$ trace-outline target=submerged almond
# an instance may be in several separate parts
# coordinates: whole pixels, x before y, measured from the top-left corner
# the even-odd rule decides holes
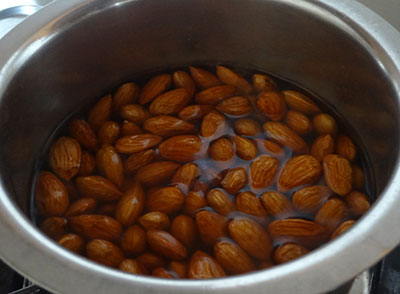
[[[140,104],[143,105],[151,101],[169,88],[171,84],[171,75],[167,74],[161,74],[151,78],[143,88],[140,94],[139,101]]]
[[[66,181],[70,180],[78,173],[80,165],[81,157],[81,149],[79,143],[74,139],[67,137],[62,137],[58,139],[51,145],[49,153],[49,161],[51,169],[61,178]]]
[[[162,115],[158,115],[160,116],[155,116],[148,119],[143,123],[143,129],[156,135],[163,136],[170,136],[184,134],[192,133],[194,130],[194,125],[185,121],[176,118],[172,116]]]
[[[190,66],[189,68],[192,77],[195,82],[199,87],[204,89],[221,84],[221,81],[213,74],[203,69],[195,67]]]

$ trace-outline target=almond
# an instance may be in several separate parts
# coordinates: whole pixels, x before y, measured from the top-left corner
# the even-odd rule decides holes
[[[189,121],[198,120],[202,118],[207,114],[212,111],[214,107],[210,105],[189,105],[184,108],[178,113],[178,117],[183,120],[185,121]]]
[[[117,139],[120,135],[120,127],[116,122],[112,121],[106,121],[100,128],[98,132],[98,137],[101,144],[113,144]]]
[[[169,264],[169,266],[170,270],[177,274],[179,278],[184,279],[188,278],[187,277],[187,273],[188,269],[187,268],[187,264],[183,262],[175,261],[171,261]]]
[[[298,244],[294,243],[285,243],[277,248],[274,253],[273,258],[276,263],[279,264],[285,263],[296,259],[308,253],[308,250],[302,246]]]
[[[201,193],[193,191],[190,191],[187,195],[185,200],[184,209],[185,214],[194,217],[197,211],[202,208],[206,206],[207,206],[207,202],[205,198]]]
[[[181,209],[183,205],[185,200],[184,196],[179,188],[174,186],[166,187],[157,189],[153,192],[148,194],[146,206],[149,211],[157,211],[162,212],[166,214],[171,214]]]
[[[171,279],[175,279],[176,277],[169,271],[164,268],[160,267],[157,268],[152,271],[152,276],[162,278]]]
[[[298,210],[305,213],[309,213],[313,214],[316,213],[326,199],[328,199],[333,193],[328,187],[319,185],[314,185],[316,186],[311,186],[305,187],[296,191],[292,196],[292,202],[294,207]]]
[[[126,105],[129,104],[135,103],[139,97],[140,88],[137,84],[130,82],[128,82],[121,85],[113,96],[113,99],[112,104],[114,113],[118,114],[120,110],[121,107]]]
[[[85,214],[89,214],[93,213],[96,207],[96,200],[93,198],[81,198],[74,202],[70,205],[65,213],[65,216],[68,217],[80,215]]]
[[[237,195],[237,196],[235,200],[235,205],[238,211],[251,215],[263,218],[267,216],[267,212],[266,211],[261,203],[260,199],[253,193],[251,192],[242,192]]]
[[[204,193],[208,192],[210,188],[215,187],[220,185],[220,183],[228,171],[229,170],[226,170],[220,171],[211,167],[207,166],[203,166],[202,171],[203,179],[207,182],[206,187],[202,187],[206,189],[204,190],[205,189],[200,190]]]
[[[97,211],[96,209],[96,214],[104,215],[114,217],[116,208],[116,204],[105,203],[98,207]]]
[[[355,221],[353,220],[347,220],[349,221],[344,221],[334,232],[331,237],[331,241],[332,240],[336,238],[344,233],[352,227],[355,223]]]
[[[125,161],[124,164],[124,168],[127,173],[132,172],[150,163],[155,158],[156,154],[154,150],[153,149],[150,149],[131,154]]]
[[[285,119],[285,123],[292,129],[297,133],[300,135],[304,135],[310,133],[312,130],[312,124],[308,117],[305,115],[299,112],[291,110],[287,112]]]
[[[128,273],[142,275],[148,274],[147,270],[142,266],[140,264],[137,260],[129,259],[125,259],[119,264],[118,268],[123,271]]]
[[[279,161],[271,156],[261,155],[250,164],[250,183],[251,187],[256,189],[265,188],[271,185],[274,179],[279,168]]]
[[[63,236],[58,240],[58,244],[67,249],[75,253],[79,254],[82,252],[85,245],[85,242],[83,238],[78,235],[74,234],[67,234]]]
[[[261,143],[261,148],[259,143],[259,148],[262,153],[265,153],[273,156],[277,158],[283,158],[285,151],[284,153],[283,147],[276,143],[270,140],[265,140],[261,139],[259,142]]]
[[[317,139],[316,138],[312,146],[311,153],[311,155],[315,157],[317,160],[321,162],[325,156],[326,156],[333,153],[335,149],[335,144],[334,140],[330,134],[320,135]]]
[[[85,151],[82,151],[81,158],[80,166],[78,171],[78,175],[83,176],[87,176],[91,174],[92,174],[96,167],[96,159],[89,153]]]
[[[197,164],[191,163],[187,163],[180,167],[176,172],[172,179],[172,183],[174,184],[178,184],[181,189],[185,191],[187,191],[192,188],[196,180],[200,177],[201,173],[199,168],[198,168]]]
[[[149,107],[150,113],[154,115],[169,115],[178,113],[181,110],[189,103],[192,96],[189,90],[182,88],[169,91],[159,96],[153,100]]]
[[[239,119],[235,121],[234,125],[234,129],[236,133],[236,134],[246,136],[255,136],[260,134],[261,133],[261,129],[258,123],[252,119],[246,118],[242,118],[244,119]]]
[[[171,84],[171,75],[167,74],[161,74],[151,78],[143,88],[140,95],[139,102],[142,106],[143,105],[151,101],[169,88]]]
[[[263,126],[267,136],[279,143],[290,148],[297,153],[303,153],[307,151],[308,147],[302,138],[295,132],[284,124],[279,122],[266,122]]]
[[[122,107],[121,108],[120,112],[120,116],[124,119],[130,122],[140,125],[147,119],[151,116],[147,109],[146,110],[143,106],[136,104],[129,104]]]
[[[239,96],[235,96],[233,97],[227,98],[218,103],[216,107],[217,110],[228,115],[239,116],[247,114],[251,111],[252,107],[249,101],[246,97]]]
[[[223,240],[218,242],[214,246],[214,254],[218,263],[222,266],[225,271],[231,274],[239,274],[246,273],[252,271],[256,269],[255,265],[251,259],[238,245],[231,241]]]
[[[207,140],[210,141],[215,139],[221,136],[225,133],[227,126],[225,116],[220,113],[216,111],[211,111],[210,113],[205,116],[204,117],[201,123],[200,131],[202,136]]]
[[[321,135],[325,134],[329,134],[334,135],[337,133],[337,128],[338,130],[337,124],[334,118],[330,115],[326,113],[321,113],[316,115],[315,115],[312,122],[313,123],[313,127],[316,132]]]
[[[217,261],[209,255],[203,252],[198,250],[192,256],[189,263],[188,277],[191,279],[208,279],[212,278],[225,277],[226,275],[224,271]]]
[[[208,245],[212,245],[216,242],[221,238],[227,236],[227,232],[228,222],[227,218],[223,216],[213,212],[204,210],[197,213],[195,217],[196,222],[201,238],[204,243]]]
[[[221,182],[221,186],[227,191],[232,194],[235,194],[247,184],[247,176],[245,168],[241,167],[237,167],[237,168],[230,169]]]
[[[278,88],[276,84],[271,78],[266,75],[262,74],[254,74],[253,77],[253,87],[257,92],[270,91],[274,91],[278,90]]]
[[[233,96],[236,91],[236,87],[228,85],[218,85],[204,90],[196,94],[195,97],[196,103],[203,105],[204,104],[210,105],[214,105],[222,101],[226,98]]]
[[[139,226],[138,225],[134,225],[132,226],[127,228],[126,230],[121,237],[120,246],[124,253],[129,255],[132,254],[139,254],[143,253],[146,249],[147,244],[145,231]]]
[[[49,217],[44,220],[39,227],[41,231],[51,238],[56,240],[58,239],[66,233],[67,229],[67,221],[65,218],[59,217]]]
[[[112,243],[106,240],[96,239],[88,242],[86,246],[86,253],[88,258],[101,264],[112,267],[116,267],[124,260],[124,256],[121,250],[116,246]]]
[[[158,230],[165,230],[169,229],[170,225],[170,221],[168,216],[164,213],[156,211],[152,211],[154,212],[149,212],[143,215],[139,218],[139,223],[147,230],[155,229]]]
[[[122,136],[126,136],[135,135],[143,133],[142,129],[136,124],[127,120],[124,120],[122,123],[120,131],[121,135]]]
[[[145,194],[141,185],[138,181],[135,181],[129,189],[125,193],[121,198],[118,203],[116,207],[115,216],[116,218],[122,225],[127,226],[134,224],[144,208]]]
[[[296,91],[290,90],[285,90],[287,91],[283,91],[283,94],[286,102],[290,109],[301,112],[301,113],[308,114],[308,115],[316,113],[321,112],[321,111],[317,105],[310,99],[304,95]]]
[[[122,161],[119,155],[113,146],[108,144],[104,144],[99,150],[96,155],[96,161],[98,169],[103,172],[110,181],[117,186],[121,187],[124,180],[124,173]]]
[[[238,156],[242,159],[247,160],[251,160],[255,158],[257,154],[257,148],[253,141],[247,138],[238,136],[234,136],[233,138],[236,148],[236,152]]]
[[[74,216],[69,218],[69,223],[72,230],[78,234],[88,239],[101,239],[113,241],[118,239],[122,232],[122,227],[118,221],[111,217],[103,215],[81,215],[79,216]]]
[[[211,158],[216,161],[220,161],[225,162],[229,161],[234,158],[235,153],[232,142],[229,139],[225,138],[219,138],[211,143],[209,147],[208,152]]]
[[[350,192],[345,198],[346,203],[352,212],[356,217],[360,217],[366,213],[369,209],[370,207],[370,203],[367,196],[361,192],[355,191]]]
[[[85,121],[81,119],[75,119],[70,122],[68,129],[70,136],[78,141],[82,146],[88,150],[92,151],[96,151],[98,147],[98,141],[96,135],[89,124]]]
[[[259,94],[256,103],[258,108],[271,120],[276,121],[282,120],[285,116],[287,111],[286,104],[283,96],[280,92],[272,91],[264,91]]]
[[[352,187],[352,170],[350,164],[348,160],[338,155],[332,154],[324,157],[323,162],[324,177],[327,184],[330,189],[336,193],[342,196],[346,195],[351,191]]]
[[[196,87],[192,78],[189,74],[183,71],[175,71],[172,76],[173,82],[176,88],[184,88],[188,90],[191,94],[192,96],[195,92],[196,90]]]
[[[137,258],[137,261],[147,269],[145,270],[151,271],[156,268],[159,267],[163,266],[167,263],[166,262],[163,258],[152,253],[144,253]]]
[[[349,160],[349,161],[353,161],[356,155],[357,151],[357,150],[352,140],[347,136],[342,135],[337,138],[336,145],[336,153],[341,156]]]
[[[278,191],[284,192],[295,188],[303,185],[312,184],[317,181],[320,176],[322,172],[322,168],[320,164],[317,159],[310,155],[301,155],[293,157],[288,161],[286,163],[282,169],[278,181]]]
[[[162,136],[170,136],[184,134],[193,133],[194,129],[194,125],[185,121],[179,119],[172,116],[162,115],[150,118],[145,121],[143,125],[143,129],[154,134]]]
[[[201,150],[202,146],[202,141],[199,136],[191,135],[182,135],[180,136],[174,136],[166,140],[161,143],[158,149],[161,156],[166,159],[181,162],[186,162],[193,161]]]
[[[79,192],[83,197],[93,198],[100,201],[114,201],[120,198],[122,194],[114,184],[108,180],[99,176],[88,176],[84,177],[78,177],[76,180],[76,185]]]
[[[333,232],[347,215],[347,208],[345,203],[341,200],[337,198],[331,198],[323,204],[316,214],[315,218],[315,222],[316,222],[324,226],[328,231]]]
[[[191,217],[184,215],[180,215],[176,217],[175,217],[173,221],[172,222],[170,231],[173,236],[179,241],[187,248],[193,248],[196,242],[198,236],[197,235],[197,229],[196,225],[194,221]]]
[[[162,137],[156,135],[150,134],[137,134],[139,135],[125,136],[121,138],[116,141],[115,146],[116,150],[120,153],[134,153],[142,151],[153,147],[160,143],[162,139]]]
[[[240,75],[228,68],[223,66],[217,66],[216,71],[217,77],[225,84],[234,86],[241,90],[244,94],[249,94],[252,92],[252,88],[250,84]]]
[[[180,166],[180,165],[174,162],[170,161],[159,161],[157,162],[151,163],[142,167],[138,169],[136,173],[136,177],[143,185],[150,186],[156,186],[164,183],[168,181],[173,176],[175,172]]]
[[[37,179],[35,192],[35,196],[36,204],[40,214],[46,216],[60,216],[64,214],[68,207],[69,203],[69,198],[67,190],[63,183],[53,174],[50,172],[45,171],[41,171]]]
[[[209,206],[210,206],[218,213],[226,216],[230,214],[231,212],[235,211],[235,207],[233,202],[230,196],[229,196],[221,189],[213,189],[208,192],[208,193],[206,198]]]
[[[352,165],[352,186],[357,189],[362,189],[364,186],[365,182],[365,178],[363,170],[358,166],[356,165]]]
[[[78,173],[81,159],[81,149],[79,144],[77,140],[67,137],[60,137],[51,145],[49,153],[49,161],[51,169],[62,179],[66,181],[70,180]]]
[[[153,250],[161,255],[174,260],[181,260],[187,257],[187,251],[185,247],[173,236],[169,233],[165,231],[157,230],[149,230],[147,233],[147,239],[148,243]]]
[[[190,66],[189,68],[192,77],[195,82],[199,87],[204,89],[212,87],[221,84],[221,83],[215,75],[203,69]]]
[[[107,95],[102,98],[93,106],[89,112],[88,117],[88,123],[90,124],[94,131],[97,131],[104,123],[104,122],[108,120],[111,114],[112,100],[112,99],[111,95]]]
[[[230,222],[228,227],[230,235],[235,242],[250,255],[258,259],[263,260],[268,260],[272,251],[272,244],[271,240],[265,230],[256,222],[247,218],[240,217],[236,217]]]
[[[269,215],[280,218],[287,216],[293,213],[293,208],[291,203],[289,199],[284,195],[278,192],[272,191],[267,191],[262,194],[261,199],[262,203]]]

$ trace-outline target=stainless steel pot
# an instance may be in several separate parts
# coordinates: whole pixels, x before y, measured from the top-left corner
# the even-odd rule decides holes
[[[0,255],[9,265],[51,291],[62,293],[289,293],[319,293],[333,288],[347,281],[382,258],[400,241],[398,208],[400,204],[399,142],[400,110],[400,34],[382,19],[363,6],[351,0],[217,0],[72,0],[55,2],[21,24],[0,42]],[[235,64],[278,74],[314,91],[322,97],[356,129],[369,157],[373,170],[378,198],[372,210],[348,233],[297,261],[267,270],[230,278],[202,281],[173,281],[130,275],[101,266],[63,250],[36,229],[29,220],[30,195],[35,163],[51,133],[66,116],[122,82],[141,73],[193,64],[208,63]]]

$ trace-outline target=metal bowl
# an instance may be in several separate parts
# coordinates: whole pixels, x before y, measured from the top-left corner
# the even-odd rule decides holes
[[[399,178],[400,72],[399,33],[377,15],[355,1],[303,0],[72,0],[55,2],[22,23],[0,42],[0,254],[9,265],[51,291],[58,293],[230,293],[321,293],[342,284],[378,261],[400,241],[399,220],[400,191]],[[297,83],[319,95],[355,129],[368,154],[374,175],[377,200],[369,213],[360,220],[354,228],[336,240],[293,262],[270,269],[228,278],[202,281],[186,280],[167,280],[131,275],[98,265],[64,250],[38,231],[29,219],[32,180],[36,161],[53,131],[70,113],[88,104],[120,83],[142,73],[194,64],[210,64],[215,63],[232,64],[274,73]]]

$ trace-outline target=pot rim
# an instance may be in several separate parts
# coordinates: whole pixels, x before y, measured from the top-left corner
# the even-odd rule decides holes
[[[400,215],[397,208],[400,204],[400,171],[397,163],[389,183],[368,213],[347,233],[299,259],[292,262],[265,270],[243,275],[212,280],[170,280],[131,275],[99,265],[65,250],[39,232],[7,195],[3,182],[0,186],[0,233],[2,237],[0,255],[7,264],[39,285],[55,293],[131,293],[134,289],[140,293],[215,293],[261,293],[267,290],[273,293],[318,293],[327,291],[347,281],[382,258],[400,242],[400,232],[394,226],[400,222]],[[351,0],[343,0],[333,5],[330,0],[279,0],[285,3],[302,7],[345,27],[348,32],[358,36],[360,42],[364,42],[382,62],[382,66],[389,72],[400,101],[400,52],[397,47],[400,42],[400,34],[389,24],[379,16],[361,4]],[[36,49],[55,33],[56,24],[64,17],[96,1],[92,0],[71,0],[69,1],[56,1],[47,6],[12,30],[0,43],[0,98],[22,62]],[[115,0],[114,5],[119,3]]]

